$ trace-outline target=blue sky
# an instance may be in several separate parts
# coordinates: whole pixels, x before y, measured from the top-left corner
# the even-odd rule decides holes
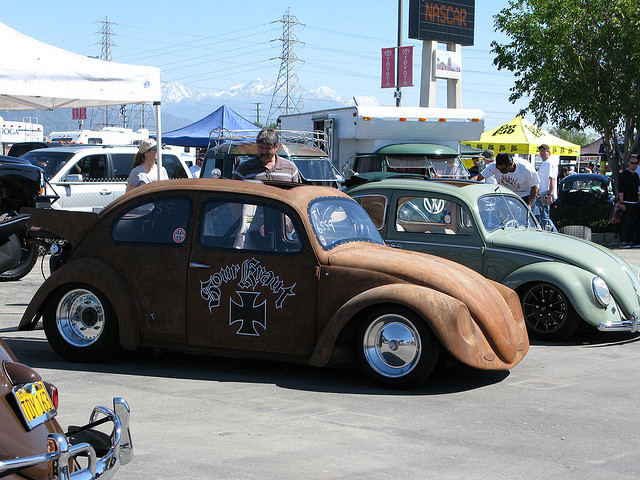
[[[47,43],[84,55],[100,56],[101,23],[106,17],[112,23],[112,61],[143,65],[152,65],[161,68],[163,81],[178,81],[202,93],[209,93],[259,78],[276,81],[280,64],[282,25],[279,21],[289,8],[300,24],[293,30],[300,43],[295,45],[297,73],[301,86],[307,90],[321,86],[328,86],[349,100],[353,95],[375,96],[381,104],[394,105],[393,89],[380,89],[381,48],[395,46],[397,39],[398,0],[370,0],[365,2],[328,0],[321,2],[282,0],[260,1],[236,0],[232,2],[183,0],[177,1],[156,0],[152,2],[131,0],[83,1],[58,0],[53,3],[40,0],[30,0],[27,10],[22,2],[3,2],[0,21],[25,34]],[[463,48],[463,107],[485,110],[485,129],[491,129],[512,119],[525,104],[512,105],[507,99],[514,79],[509,72],[498,72],[493,65],[490,44],[493,39],[503,42],[508,40],[494,31],[492,16],[507,5],[507,0],[476,0],[475,46]],[[403,89],[403,106],[417,106],[419,102],[419,86],[422,46],[420,41],[409,39],[407,24],[409,1],[404,0],[404,45],[414,45],[414,87]],[[438,82],[438,107],[446,107],[446,84]],[[265,98],[263,108],[268,108],[271,98]]]

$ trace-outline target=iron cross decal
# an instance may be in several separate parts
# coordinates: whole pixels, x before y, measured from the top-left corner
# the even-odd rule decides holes
[[[265,331],[267,327],[266,322],[266,300],[256,305],[260,292],[235,291],[240,298],[240,303],[237,303],[232,297],[230,300],[229,325],[240,322],[240,326],[236,333],[237,335],[260,336],[260,333],[256,330],[256,326],[261,326]]]

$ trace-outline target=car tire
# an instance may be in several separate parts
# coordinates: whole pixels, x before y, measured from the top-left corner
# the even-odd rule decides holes
[[[568,298],[558,287],[548,283],[535,283],[524,287],[520,292],[521,303],[525,321],[530,337],[540,340],[549,341],[558,341],[566,339],[575,333],[581,324],[581,320]]]
[[[96,362],[105,358],[117,345],[118,332],[117,321],[113,308],[104,295],[95,288],[80,284],[70,284],[57,289],[49,298],[45,305],[43,321],[46,336],[53,349],[61,356],[71,361],[78,362]]]
[[[580,225],[569,225],[560,228],[559,231],[561,233],[591,241],[592,237],[592,232],[591,228],[586,226]]]
[[[363,371],[376,382],[388,388],[408,388],[424,382],[434,370],[439,354],[439,342],[425,322],[410,310],[400,307],[387,307],[377,309],[367,316],[360,326],[356,346],[358,361]]]
[[[29,274],[37,262],[39,254],[39,247],[35,245],[26,243],[25,239],[20,239],[21,245],[21,257],[17,264],[16,264],[9,270],[0,273],[0,281],[15,281],[20,279]]]

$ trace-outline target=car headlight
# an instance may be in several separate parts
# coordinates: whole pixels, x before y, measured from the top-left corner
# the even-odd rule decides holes
[[[610,292],[606,283],[601,277],[595,276],[592,281],[592,286],[594,294],[597,300],[601,306],[606,308],[609,304],[611,300]]]

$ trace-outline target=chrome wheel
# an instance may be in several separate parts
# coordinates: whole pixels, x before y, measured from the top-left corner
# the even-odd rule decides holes
[[[99,298],[93,292],[83,289],[74,289],[66,293],[60,300],[57,307],[55,316],[57,328],[63,340],[74,347],[86,347],[95,343],[101,336],[105,328],[106,317],[104,308]]]
[[[387,378],[399,378],[405,376],[414,369],[420,360],[422,351],[420,335],[413,323],[403,316],[395,314],[385,314],[378,317],[369,324],[362,338],[362,346],[364,357],[368,365],[378,374]]]

